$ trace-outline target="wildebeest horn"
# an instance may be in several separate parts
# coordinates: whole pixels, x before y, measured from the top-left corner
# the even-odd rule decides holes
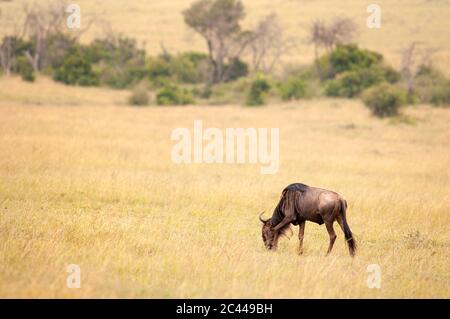
[[[259,220],[263,223],[265,223],[270,219],[264,220],[260,217],[266,212],[264,211],[259,215]]]

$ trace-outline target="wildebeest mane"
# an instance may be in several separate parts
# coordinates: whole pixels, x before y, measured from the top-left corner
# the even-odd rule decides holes
[[[299,183],[289,184],[282,192],[282,195],[278,204],[274,210],[271,220],[272,227],[278,225],[283,219],[285,215],[285,211],[298,209],[296,203],[301,196],[309,189],[309,186]],[[280,230],[280,234],[285,235],[288,229],[290,229],[290,224],[288,224]]]
[[[288,185],[283,191],[283,195],[286,191],[290,190],[293,191],[297,191],[304,192],[308,191],[309,187],[310,186],[300,183],[295,183]]]

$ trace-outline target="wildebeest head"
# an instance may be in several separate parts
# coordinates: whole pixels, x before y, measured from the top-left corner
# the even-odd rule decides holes
[[[274,248],[276,248],[276,235],[272,225],[270,219],[264,221],[261,217],[264,212],[259,215],[259,219],[262,223],[262,236],[265,247],[270,250]]]

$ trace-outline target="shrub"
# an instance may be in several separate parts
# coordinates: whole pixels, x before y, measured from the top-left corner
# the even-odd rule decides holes
[[[445,79],[445,77],[440,71],[429,65],[422,65],[424,64],[420,65],[416,73],[416,76],[419,77],[427,77],[434,80],[435,81],[440,81],[444,79]]]
[[[327,81],[325,87],[325,91],[326,95],[330,96],[351,97],[355,96],[361,92],[370,85],[367,83],[379,82],[379,79],[376,80],[374,79],[369,80],[362,75],[367,72],[354,72],[350,71],[348,72],[344,72],[338,79]]]
[[[35,79],[34,71],[33,68],[26,57],[24,56],[20,56],[16,59],[15,64],[15,71],[21,75],[22,79],[29,82],[33,82]]]
[[[437,106],[444,105],[450,105],[450,81],[446,79],[444,75],[440,72],[434,68],[430,66],[421,66],[416,74],[414,81],[414,95],[423,103],[430,103]]]
[[[146,75],[153,84],[159,87],[163,87],[169,82],[173,82],[195,84],[207,82],[211,67],[207,55],[201,53],[191,52],[183,53],[174,56],[167,54],[148,59],[146,69]]]
[[[334,51],[316,60],[316,68],[319,72],[322,80],[327,80],[324,85],[324,90],[326,95],[330,96],[353,97],[358,95],[367,88],[384,81],[391,83],[395,83],[399,81],[401,77],[399,73],[392,68],[383,64],[383,56],[375,52],[359,48],[355,45],[338,45]]]
[[[265,94],[270,90],[271,86],[267,79],[261,76],[258,76],[257,78],[252,81],[249,92],[248,93],[246,103],[249,106],[265,105]]]
[[[212,105],[220,105],[241,104],[245,104],[252,82],[252,78],[245,77],[231,82],[225,82],[217,84],[210,86],[206,85],[205,89],[209,87],[208,92],[203,93],[203,98],[208,98],[207,104]],[[209,96],[208,96],[204,93],[209,93]]]
[[[14,36],[4,36],[3,41],[0,45],[0,46],[4,46],[8,42],[9,42],[13,51],[15,56],[25,55],[26,50],[27,51],[33,51],[34,49],[33,43],[31,41],[27,41],[21,38]]]
[[[169,85],[171,86],[166,86],[159,91],[156,97],[156,101],[158,105],[182,105],[191,104],[195,101],[192,96],[188,90],[180,88],[174,85]]]
[[[298,77],[291,77],[285,82],[280,85],[280,89],[281,97],[284,101],[289,100],[295,99],[296,100],[303,98],[307,96],[307,83],[305,79]]]
[[[225,81],[227,82],[237,80],[237,79],[248,75],[248,65],[244,62],[237,58],[233,59],[230,63],[225,65],[224,68],[224,73],[226,76]]]
[[[47,50],[41,62],[42,63],[42,67],[48,74],[52,74],[53,70],[54,70],[62,66],[67,51],[71,49],[75,49],[80,46],[76,41],[76,39],[67,34],[59,33],[59,32],[50,35],[46,41]],[[87,62],[92,63],[91,60]],[[86,55],[83,56],[86,58]]]
[[[382,62],[383,58],[381,54],[371,51],[365,49],[361,49],[356,45],[350,44],[348,45],[338,45],[334,51],[330,55],[330,61],[331,67],[335,74],[359,69],[364,68],[369,68],[373,66],[378,65]]]
[[[84,49],[84,55],[86,63],[95,64],[99,72],[100,76],[99,81],[101,83],[114,88],[123,88],[128,87],[144,78],[146,73],[145,66],[145,51],[138,48],[136,40],[129,38],[120,36],[109,39],[96,39],[89,46]]]
[[[364,77],[363,73],[367,73],[369,72],[357,71],[347,71],[349,72],[344,72],[339,80],[339,86],[340,84],[339,92],[339,96],[352,97],[360,93],[364,88],[368,87],[367,83],[368,81],[373,82],[377,81],[374,79],[370,80]]]
[[[158,57],[154,58],[149,58],[147,62],[147,76],[149,80],[153,83],[157,85],[163,85],[163,84],[171,75],[171,70],[170,65],[168,61],[161,57]]]
[[[380,70],[383,72],[383,76],[384,80],[392,84],[395,83],[399,82],[401,80],[401,76],[400,73],[391,67],[389,66],[385,66]]]
[[[204,85],[202,89],[199,90],[198,98],[199,97],[205,99],[207,99],[211,97],[213,91],[211,86],[209,85]]]
[[[87,51],[87,55],[90,61],[95,62],[105,61],[111,64],[122,65],[122,66],[131,61],[136,60],[142,65],[144,65],[145,52],[146,51],[138,48],[136,40],[131,38],[119,36],[106,39],[97,39],[93,41],[91,45],[88,46]]]
[[[406,100],[406,96],[405,91],[398,88],[388,83],[384,82],[372,88],[371,88],[364,92],[363,97],[364,102],[369,108],[374,115],[378,117],[387,117],[397,115],[401,106],[405,104]]]
[[[145,106],[149,104],[149,98],[147,90],[144,86],[136,86],[133,90],[128,100],[130,105],[141,106]]]
[[[338,80],[327,80],[329,81],[325,82],[324,89],[326,95],[329,96],[334,97],[343,96],[343,93],[341,93],[341,89],[342,85]]]
[[[170,59],[169,68],[170,73],[176,81],[183,83],[195,84],[198,83],[206,82],[208,75],[210,71],[210,64],[207,55],[205,54],[193,52],[186,53],[182,53]]]
[[[353,97],[359,94],[364,90],[369,87],[384,81],[390,82],[393,81],[392,83],[398,81],[399,77],[392,69],[374,66],[370,68],[365,68],[343,72],[342,74],[338,75],[336,79],[326,82],[325,89],[326,95],[330,96]]]
[[[314,65],[315,63],[315,70],[319,77],[322,81],[333,78],[336,73],[333,68],[330,61],[330,56],[328,55],[324,55],[319,58],[315,60]]]
[[[35,80],[34,70],[32,66],[25,56],[25,51],[33,51],[33,45],[30,41],[26,41],[22,39],[15,36],[4,36],[0,41],[0,47],[6,55],[6,61],[11,62],[13,62],[10,69],[8,68],[9,71],[19,74],[23,80],[31,82]],[[2,61],[2,56],[0,56],[0,65]],[[0,66],[0,72],[2,72],[2,68]],[[6,65],[3,71],[6,71]]]
[[[99,70],[101,83],[110,87],[120,89],[126,88],[134,84],[142,79],[145,75],[145,71],[139,67],[131,66],[126,65],[122,67],[106,64],[101,64]]]
[[[438,85],[433,89],[431,99],[430,101],[433,105],[438,106],[450,106],[450,81],[448,80],[444,82],[443,82]]]
[[[99,84],[98,74],[93,71],[92,66],[89,62],[85,57],[81,48],[71,48],[64,57],[62,65],[56,69],[53,76],[54,80],[67,84],[71,85],[94,86]]]

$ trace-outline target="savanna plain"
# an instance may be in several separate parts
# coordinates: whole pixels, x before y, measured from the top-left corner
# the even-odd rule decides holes
[[[113,297],[128,298],[450,298],[450,109],[419,105],[405,108],[401,117],[382,119],[374,118],[359,100],[318,98],[251,108],[236,105],[165,107],[134,107],[126,105],[127,91],[102,88],[69,87],[40,76],[34,84],[25,83],[18,76],[0,77],[0,297],[65,298]],[[280,240],[278,252],[269,252],[263,247],[259,212],[266,211],[267,218],[278,202],[282,189],[294,181],[338,191],[348,201],[347,220],[359,245],[355,259],[349,256],[341,230],[335,226],[338,237],[332,253],[326,257],[328,237],[325,227],[306,223],[303,255],[297,255],[297,227],[292,227],[292,235]],[[206,127],[280,128],[280,161],[278,173],[271,175],[261,175],[259,164],[174,164],[170,158],[174,142],[170,138],[172,130],[178,127],[191,128],[199,118]],[[169,49],[182,50],[188,45],[177,30],[181,12],[188,4],[183,1],[164,1],[149,7],[143,1],[130,3],[120,15],[120,0],[104,8],[116,26],[133,27],[119,18],[134,15],[133,23],[150,23],[152,14],[164,28],[170,26],[164,39]],[[420,3],[405,8],[410,13],[396,20],[395,10],[388,11],[387,23],[399,28],[384,29],[391,37],[375,37],[362,28],[362,44],[380,49],[395,64],[397,55],[393,43],[413,36],[427,38],[431,31],[448,13],[448,7],[436,0],[433,8],[423,14],[426,20],[416,33],[407,22],[419,16]],[[303,15],[310,17],[331,14],[324,1],[305,1]],[[437,63],[447,67],[449,43],[444,32],[434,32],[433,40],[444,48],[437,55]],[[66,286],[68,264],[80,265],[82,285],[77,290]],[[278,1],[279,13],[293,34],[296,27],[290,8],[295,1]],[[367,284],[370,264],[378,264],[381,270],[381,288],[370,289]],[[353,1],[343,1],[336,14],[347,11],[358,17]],[[256,1],[247,1],[252,13],[268,9]],[[1,5],[3,14],[17,4],[6,3]],[[139,28],[124,31],[145,38]],[[99,6],[101,1],[91,1],[90,6]],[[192,41],[201,50],[201,40]],[[147,43],[150,48],[161,39]],[[138,12],[149,12],[147,18]]]
[[[374,119],[359,101],[320,99],[252,109],[235,106],[207,107],[175,107],[169,111],[163,107],[135,108],[122,105],[107,105],[113,94],[99,94],[96,89],[69,88],[42,80],[35,84],[25,84],[18,80],[1,83],[9,93],[15,87],[24,93],[39,84],[75,97],[82,91],[85,99],[91,98],[101,105],[60,105],[49,102],[45,105],[26,105],[15,102],[2,103],[0,110],[0,134],[2,155],[0,159],[0,258],[0,296],[7,297],[286,297],[292,298],[329,297],[450,297],[449,272],[450,178],[448,168],[450,164],[450,114],[447,109],[419,106],[407,110],[408,122]],[[357,257],[350,259],[341,231],[331,256],[324,257],[329,238],[324,227],[307,223],[303,255],[297,256],[297,229],[290,238],[281,240],[279,250],[275,253],[266,251],[262,244],[258,214],[264,210],[270,214],[286,184],[298,181],[335,190],[342,194],[349,203],[348,220],[359,246]],[[194,119],[202,119],[206,127],[280,127],[280,167],[276,175],[261,175],[258,165],[208,164],[177,165],[172,162],[170,134],[175,127],[192,128]],[[81,269],[81,288],[69,289],[66,285],[68,264],[78,264]],[[381,289],[368,289],[368,264],[378,264],[382,272]]]

